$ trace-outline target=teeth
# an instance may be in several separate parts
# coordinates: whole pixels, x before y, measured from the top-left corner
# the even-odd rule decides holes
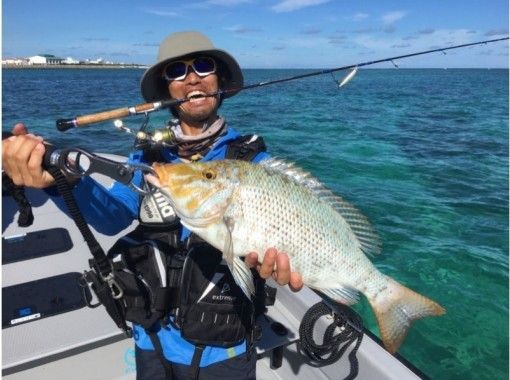
[[[188,99],[194,99],[203,97],[207,94],[205,92],[199,91],[193,91],[187,94],[187,96]]]

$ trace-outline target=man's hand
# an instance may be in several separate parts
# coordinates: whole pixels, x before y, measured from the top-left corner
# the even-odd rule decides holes
[[[290,267],[289,258],[286,253],[279,252],[274,248],[269,248],[265,254],[262,263],[258,263],[258,254],[254,252],[250,252],[245,258],[245,262],[250,268],[255,267],[262,278],[266,279],[272,276],[277,283],[281,285],[289,285],[290,289],[294,291],[299,291],[303,286],[303,282],[300,274],[296,272],[291,272]]]
[[[12,136],[2,141],[2,167],[6,173],[13,181],[17,185],[38,188],[44,188],[54,184],[54,179],[47,171],[43,170],[42,165],[45,149],[42,138],[28,133],[28,131],[24,124],[18,122],[12,130]]]

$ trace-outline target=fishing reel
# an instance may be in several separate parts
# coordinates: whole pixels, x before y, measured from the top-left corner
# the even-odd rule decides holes
[[[134,147],[137,150],[145,150],[158,149],[162,147],[176,147],[176,137],[173,131],[168,127],[152,130],[154,131],[148,131],[149,119],[149,114],[146,112],[144,121],[138,131],[134,131],[130,128],[126,127],[121,119],[116,119],[113,123],[115,128],[135,136]]]

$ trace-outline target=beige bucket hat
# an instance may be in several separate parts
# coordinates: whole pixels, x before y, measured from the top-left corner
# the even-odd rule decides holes
[[[215,48],[211,41],[204,35],[199,32],[191,31],[173,33],[165,38],[160,45],[158,54],[157,63],[150,67],[143,75],[141,81],[141,92],[144,99],[148,102],[152,102],[170,98],[166,81],[162,76],[162,70],[168,62],[181,58],[191,54],[202,54],[214,58],[221,68],[220,69],[226,77],[221,89],[226,90],[240,89],[243,85],[243,76],[239,65],[235,59],[225,51]],[[236,94],[238,91],[224,93],[224,97],[230,97]]]

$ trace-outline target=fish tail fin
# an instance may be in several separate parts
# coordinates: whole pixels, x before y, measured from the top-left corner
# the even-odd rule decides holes
[[[446,312],[444,308],[430,299],[417,293],[393,280],[388,278],[388,286],[382,291],[374,297],[370,297],[369,301],[375,313],[381,334],[382,341],[386,349],[391,353],[395,353],[405,338],[413,321],[428,316],[436,316],[444,314]]]

